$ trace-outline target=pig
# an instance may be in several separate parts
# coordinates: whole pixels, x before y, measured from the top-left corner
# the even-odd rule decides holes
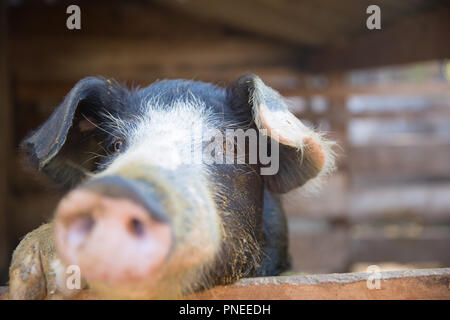
[[[298,187],[316,188],[334,168],[333,142],[304,124],[288,110],[285,99],[255,75],[244,75],[225,88],[199,81],[181,80],[160,80],[146,87],[129,89],[115,81],[99,77],[84,78],[75,85],[47,121],[21,143],[23,153],[33,167],[51,180],[65,195],[56,207],[52,221],[27,234],[14,251],[10,271],[10,299],[72,298],[86,288],[103,298],[158,299],[177,299],[217,285],[226,285],[245,277],[273,276],[290,269],[287,222],[280,201],[280,195]],[[257,150],[265,150],[276,165],[265,173],[272,165],[258,155],[257,160],[250,161],[252,146],[238,146],[234,139],[216,144],[211,154],[219,156],[223,153],[235,160],[240,149],[240,161],[186,161],[198,146],[204,148],[208,138],[192,143],[192,132],[199,128],[203,131],[252,130],[265,139],[256,140]],[[79,271],[80,280],[77,285],[68,286],[71,268]]]

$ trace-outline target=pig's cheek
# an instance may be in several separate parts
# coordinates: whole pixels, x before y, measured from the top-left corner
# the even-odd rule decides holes
[[[74,286],[67,282],[67,277],[77,277],[77,274],[73,275],[72,270],[67,268],[61,262],[58,255],[57,256],[54,240],[53,229],[43,237],[42,237],[39,242],[40,262],[43,274],[45,275],[47,296],[48,299],[56,299],[69,298],[79,293],[80,290],[83,289],[85,285],[80,276],[79,286]]]
[[[217,213],[213,208],[202,213],[198,213],[192,220],[197,222],[202,221],[202,223],[191,229],[189,233],[180,237],[175,241],[177,245],[171,258],[169,265],[172,266],[175,272],[182,270],[189,270],[196,267],[201,269],[206,265],[212,262],[220,248],[220,222]],[[175,232],[185,229],[185,224],[192,224],[192,221],[187,222],[183,220],[175,224]]]

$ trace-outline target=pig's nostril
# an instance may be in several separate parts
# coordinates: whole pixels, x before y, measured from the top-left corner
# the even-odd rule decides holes
[[[86,213],[81,215],[78,218],[77,217],[73,223],[73,228],[82,233],[89,233],[92,229],[94,226],[95,222],[91,215]]]
[[[132,218],[129,224],[129,229],[132,234],[138,237],[140,237],[144,235],[145,233],[145,227],[144,223],[139,220],[135,218]]]

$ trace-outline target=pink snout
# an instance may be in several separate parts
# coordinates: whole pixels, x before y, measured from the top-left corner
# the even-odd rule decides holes
[[[172,237],[171,228],[167,223],[155,220],[144,206],[130,198],[105,195],[88,189],[78,189],[71,192],[61,200],[56,210],[55,225],[55,240],[58,254],[66,265],[79,265],[81,272],[81,276],[88,280],[93,280],[111,284],[118,284],[146,280],[157,277],[159,270],[168,257],[172,243]]]

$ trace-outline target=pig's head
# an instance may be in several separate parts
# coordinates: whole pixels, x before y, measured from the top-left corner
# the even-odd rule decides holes
[[[258,275],[263,253],[262,226],[263,192],[283,193],[312,181],[331,170],[333,163],[329,142],[305,126],[290,113],[278,93],[265,85],[257,76],[243,76],[226,89],[200,82],[180,80],[168,80],[157,82],[143,89],[128,90],[112,81],[100,78],[86,78],[77,83],[46,122],[21,144],[37,169],[47,174],[60,188],[69,191],[57,207],[54,222],[54,236],[59,257],[65,265],[79,265],[82,275],[95,290],[107,296],[173,298],[218,284],[226,284],[246,276]],[[243,147],[233,138],[229,140],[224,132],[236,129],[249,130],[266,139],[257,139]],[[223,155],[235,161],[217,161]],[[215,161],[203,160],[206,153]],[[260,150],[269,152],[263,160]],[[216,137],[223,133],[223,141]]]

